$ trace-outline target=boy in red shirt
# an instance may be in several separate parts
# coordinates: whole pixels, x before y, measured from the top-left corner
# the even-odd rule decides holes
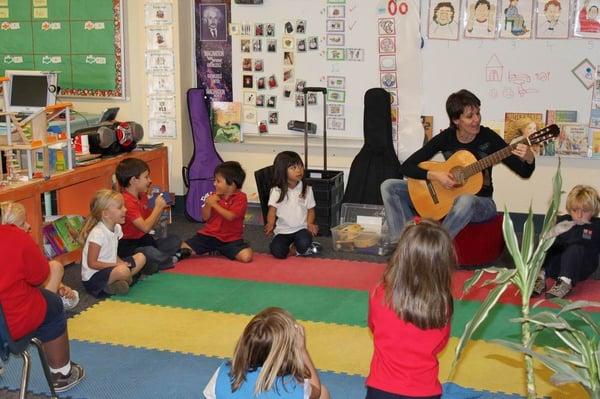
[[[243,223],[247,207],[247,195],[240,190],[245,179],[245,173],[240,164],[234,161],[227,161],[216,167],[214,174],[215,191],[206,198],[202,213],[203,218],[206,222],[203,228],[199,230],[196,235],[182,244],[182,248],[192,250],[194,255],[217,251],[231,260],[236,260],[246,263],[252,260],[253,251],[242,238],[243,232]]]
[[[52,382],[56,392],[63,392],[78,384],[85,376],[84,368],[70,360],[70,353],[66,319],[61,299],[58,295],[40,287],[49,276],[48,262],[29,234],[13,225],[0,225],[0,252],[3,258],[0,280],[0,302],[12,338],[16,341],[31,333],[40,340],[50,368]]]
[[[147,256],[146,273],[150,274],[160,270],[173,267],[176,262],[189,256],[189,250],[180,249],[181,239],[175,235],[168,235],[164,238],[156,239],[150,234],[157,224],[164,209],[169,206],[160,193],[155,200],[154,208],[149,208],[147,192],[151,184],[149,165],[142,160],[135,158],[126,158],[118,164],[115,172],[117,180],[122,190],[126,212],[125,222],[122,226],[123,238],[119,240],[118,256],[124,259],[140,252]]]

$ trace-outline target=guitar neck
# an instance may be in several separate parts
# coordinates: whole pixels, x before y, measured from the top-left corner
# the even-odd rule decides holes
[[[493,153],[483,158],[478,161],[467,166],[464,170],[465,179],[472,176],[483,171],[483,170],[501,162],[504,159],[510,156],[512,152],[516,147],[518,143],[513,143],[496,152]]]

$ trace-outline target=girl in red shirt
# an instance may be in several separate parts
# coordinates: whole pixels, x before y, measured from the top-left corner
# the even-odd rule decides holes
[[[451,238],[439,224],[425,219],[406,226],[400,237],[398,245],[387,266],[382,281],[370,292],[368,323],[374,338],[374,350],[367,382],[367,399],[384,399],[441,398],[442,388],[438,378],[439,366],[437,356],[445,347],[449,339],[453,302],[451,294],[451,275],[456,266],[456,256]]]

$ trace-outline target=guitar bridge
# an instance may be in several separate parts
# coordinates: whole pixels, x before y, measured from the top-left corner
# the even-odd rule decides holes
[[[432,199],[434,204],[439,204],[439,200],[437,194],[435,190],[435,188],[430,180],[426,180],[426,184],[430,195]]]

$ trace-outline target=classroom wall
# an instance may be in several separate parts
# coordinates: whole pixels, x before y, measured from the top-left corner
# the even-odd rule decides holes
[[[171,190],[180,196],[186,192],[181,177],[181,167],[188,164],[193,148],[185,99],[186,91],[195,84],[195,71],[193,59],[193,0],[174,0],[174,43],[178,43],[174,49],[176,65],[176,91],[178,137],[172,140],[163,140],[169,147]],[[144,62],[145,35],[144,30],[144,1],[125,2],[124,19],[128,90],[128,98],[124,100],[98,100],[86,99],[73,101],[78,111],[97,112],[108,106],[121,106],[120,119],[140,121],[147,129],[146,88]],[[526,212],[531,202],[535,213],[544,213],[548,202],[552,177],[556,169],[557,159],[538,159],[536,172],[530,180],[521,180],[501,165],[494,169],[495,199],[501,209],[505,204],[513,212]],[[270,164],[277,152],[288,149],[303,153],[301,137],[275,139],[262,137],[254,137],[241,144],[217,144],[217,149],[224,160],[238,160],[244,165],[248,176],[244,188],[252,201],[258,201],[255,195],[256,187],[253,175],[254,171]],[[599,160],[563,159],[562,167],[565,191],[578,182],[600,187],[597,170],[600,165]],[[328,140],[329,152],[328,165],[330,169],[343,170],[346,178],[352,161],[362,146],[362,139],[337,139]],[[310,139],[309,150],[309,167],[322,168],[322,141],[319,137]],[[429,104],[433,101],[441,104],[441,100],[424,98],[424,103]],[[358,131],[362,131],[362,126],[354,126]]]

